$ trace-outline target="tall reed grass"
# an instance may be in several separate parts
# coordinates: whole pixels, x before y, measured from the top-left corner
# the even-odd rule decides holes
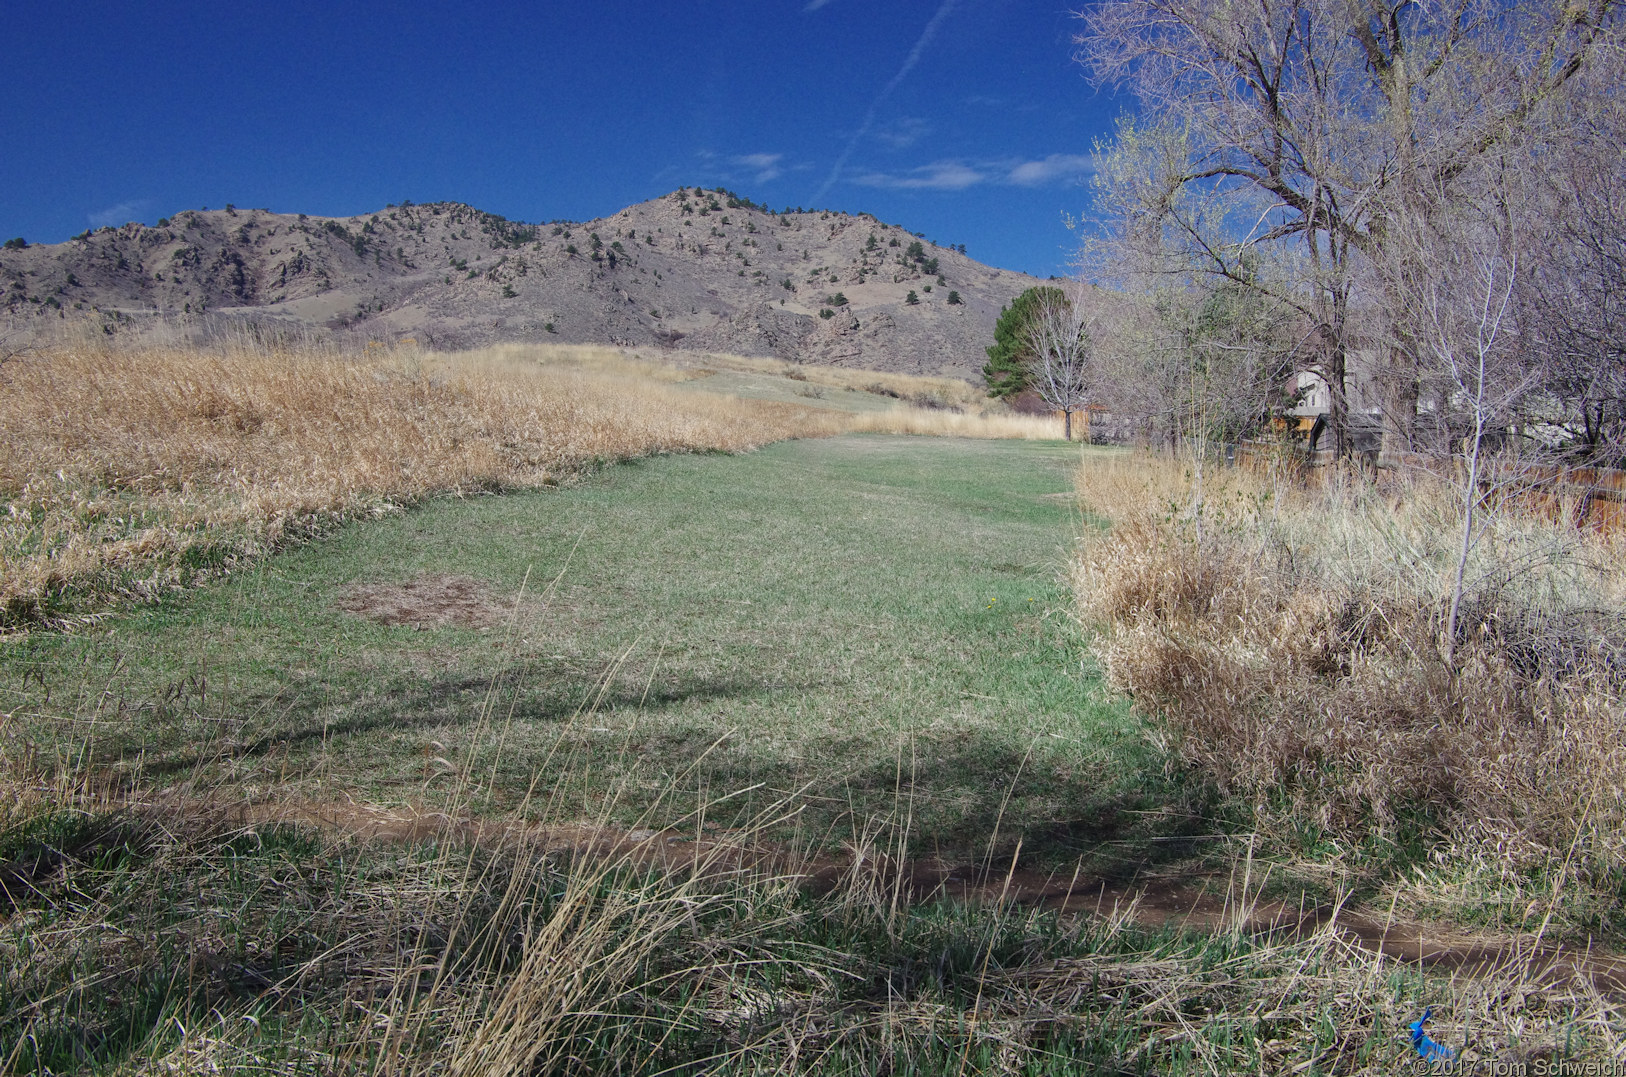
[[[1482,899],[1518,927],[1544,929],[1555,921],[1580,931],[1626,929],[1621,888],[1626,879],[1626,560],[1619,540],[1513,511],[1492,515],[1468,567],[1468,612],[1453,648],[1443,638],[1460,528],[1456,490],[1427,476],[1378,486],[1353,478],[1308,490],[1283,473],[1205,468],[1200,499],[1194,467],[1169,458],[1128,455],[1088,460],[1076,475],[1080,498],[1107,526],[1083,543],[1072,570],[1079,616],[1094,628],[1107,677],[1162,723],[1177,757],[1250,805],[1260,825],[1353,862],[1352,850],[1411,847],[1434,867],[1410,897],[1463,910]]]

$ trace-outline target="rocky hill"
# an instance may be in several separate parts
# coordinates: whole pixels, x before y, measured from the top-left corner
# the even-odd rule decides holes
[[[724,191],[684,188],[605,218],[581,223],[522,224],[455,203],[392,206],[372,215],[330,218],[235,209],[181,212],[153,227],[134,224],[88,232],[64,243],[21,246],[15,241],[0,250],[0,303],[13,321],[97,315],[117,326],[210,314],[345,330],[388,341],[411,337],[427,347],[460,348],[504,341],[611,343],[769,355],[802,362],[976,378],[1000,308],[1036,281],[1030,276],[989,267],[872,217],[825,212],[772,212]]]

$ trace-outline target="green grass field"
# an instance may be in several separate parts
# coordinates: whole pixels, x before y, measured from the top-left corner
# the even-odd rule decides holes
[[[1067,491],[1080,449],[1056,444],[851,436],[786,443],[741,456],[670,456],[608,468],[568,489],[429,503],[406,514],[350,526],[226,581],[121,615],[80,636],[40,635],[5,643],[5,708],[34,750],[160,786],[184,779],[238,796],[435,809],[461,784],[479,811],[509,811],[528,795],[552,817],[666,824],[663,813],[748,788],[729,808],[747,813],[786,796],[804,807],[798,836],[827,847],[880,820],[910,818],[913,849],[965,856],[1024,837],[1027,859],[1052,868],[1086,857],[1091,871],[1116,876],[1180,843],[1148,842],[1187,825],[1141,723],[1099,688],[1066,607],[1060,567],[1082,523]],[[486,624],[382,625],[354,611],[356,587],[450,578],[478,580]]]
[[[1217,826],[1199,789],[1171,776],[1156,732],[1099,683],[1062,579],[1072,545],[1087,527],[1069,489],[1083,449],[1058,443],[881,437],[788,441],[748,455],[676,455],[605,467],[564,489],[426,502],[406,513],[352,524],[224,580],[122,613],[74,636],[42,632],[0,641],[0,736],[9,776],[0,829],[0,1077],[11,1073],[974,1074],[1394,1073],[1414,1055],[1404,1029],[1429,1004],[1443,1007],[1437,1033],[1545,1059],[1609,1057],[1618,1021],[1586,983],[1543,985],[1545,1015],[1528,1019],[1524,978],[1442,981],[1322,930],[1307,936],[1158,925],[1109,908],[1073,914],[1014,899],[997,884],[1014,864],[1089,884],[1222,865],[1196,838]],[[355,805],[413,816],[426,811],[677,831],[666,860],[593,856],[533,828],[372,833],[349,826]],[[894,855],[993,866],[971,898],[915,893],[894,861],[803,887],[810,860],[753,858],[760,849]],[[237,812],[244,803],[268,803],[295,826]]]

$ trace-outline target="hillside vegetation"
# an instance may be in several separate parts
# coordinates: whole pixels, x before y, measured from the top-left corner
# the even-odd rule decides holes
[[[111,331],[135,335],[178,327],[192,338],[210,331],[200,320],[255,323],[287,333],[339,332],[389,343],[407,339],[444,351],[503,342],[563,342],[733,353],[826,365],[973,378],[1001,307],[1034,282],[1030,276],[989,267],[870,216],[814,211],[773,212],[723,191],[680,190],[583,223],[525,224],[454,203],[392,206],[373,214],[334,218],[238,209],[182,211],[152,227],[134,223],[88,232],[64,243],[0,249],[0,311],[35,328],[93,319]]]

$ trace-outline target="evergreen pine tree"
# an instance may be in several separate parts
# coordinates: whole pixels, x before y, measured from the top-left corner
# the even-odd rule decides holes
[[[982,368],[990,397],[998,398],[1014,396],[1028,387],[1030,377],[1028,367],[1031,356],[1027,338],[1027,323],[1050,292],[1050,298],[1060,301],[1063,297],[1060,290],[1050,286],[1037,286],[1022,293],[1007,307],[1003,308],[995,327],[995,343],[986,349],[990,361]]]

